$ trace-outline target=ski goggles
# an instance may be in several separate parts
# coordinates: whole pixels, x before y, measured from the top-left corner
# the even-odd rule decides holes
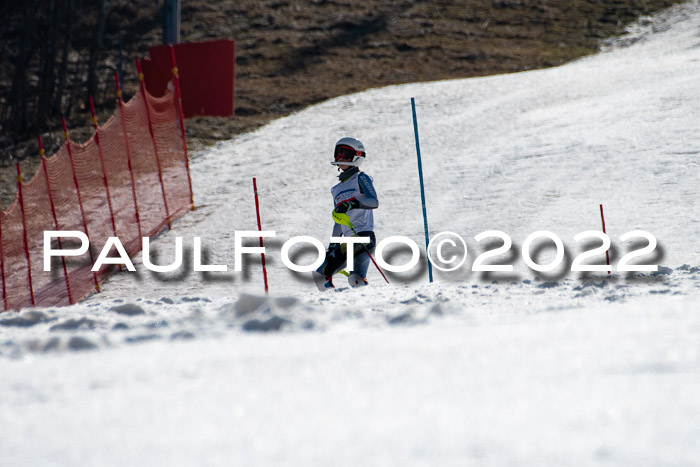
[[[364,153],[349,146],[339,145],[341,146],[336,146],[334,153],[334,159],[337,161],[342,160],[353,161],[355,156],[364,157]]]

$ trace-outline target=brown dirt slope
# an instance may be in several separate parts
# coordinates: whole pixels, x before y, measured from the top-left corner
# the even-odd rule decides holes
[[[182,2],[181,40],[185,42],[232,38],[237,41],[236,116],[232,118],[197,118],[186,121],[191,150],[197,150],[215,142],[258,127],[273,119],[333,97],[374,87],[411,82],[489,75],[554,66],[597,51],[601,40],[622,33],[625,25],[640,17],[680,2],[676,0],[428,0],[307,0],[200,0]],[[116,1],[107,21],[139,21],[130,31],[125,51],[131,58],[126,65],[126,92],[133,91],[137,84],[132,58],[146,54],[149,46],[159,43],[161,32],[157,8],[152,0],[129,1]],[[27,158],[23,165],[30,174],[36,162],[34,137],[28,135],[25,141],[8,148],[19,158]],[[2,169],[0,184],[0,200],[4,208],[14,196],[13,168]],[[117,28],[108,24],[104,62],[111,65],[115,62]],[[90,131],[89,119],[86,115],[72,121],[74,140],[85,140]],[[47,135],[49,155],[60,143],[60,130]],[[103,115],[111,111],[106,104]]]

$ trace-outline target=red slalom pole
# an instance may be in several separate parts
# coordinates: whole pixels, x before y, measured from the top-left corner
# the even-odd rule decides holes
[[[133,198],[139,238],[143,238],[141,224],[139,209],[137,198],[135,180],[132,164],[131,152],[128,139],[128,136],[124,114],[124,104],[122,99],[122,95],[117,71],[114,75],[118,105],[123,132],[126,152],[127,156],[127,164],[131,179],[132,193]]]
[[[43,171],[44,171],[50,205],[56,231],[61,231],[58,223],[50,180],[46,163],[45,153],[42,140],[41,135],[37,136]],[[69,301],[71,305],[74,303],[72,293],[70,282],[65,259],[65,256],[61,256],[62,264]],[[63,249],[62,244],[61,237],[58,237],[58,244],[60,249]]]
[[[2,281],[3,293],[3,310],[7,311],[8,307],[7,302],[7,297],[5,277],[5,261],[3,244],[2,239],[2,220],[4,217],[3,213],[0,213],[0,273]]]
[[[146,112],[150,135],[153,143],[154,153],[156,161],[163,199],[168,228],[170,231],[171,227],[171,220],[170,215],[163,178],[163,172],[153,128],[149,105],[146,93],[144,78],[139,59],[137,57],[135,61],[137,69],[141,92]]]
[[[182,105],[182,99],[179,78],[179,73],[176,61],[174,47],[170,44],[170,52],[171,68],[177,103],[177,108],[179,115],[179,120],[180,128],[184,149],[185,162],[190,194],[191,209],[194,210],[195,208],[193,196],[192,182],[189,165],[189,160],[184,120],[184,113]]]
[[[32,270],[31,265],[31,259],[28,244],[28,238],[26,224],[26,213],[24,205],[22,186],[23,182],[19,163],[16,164],[17,176],[17,188],[21,213],[23,228],[23,237],[25,253],[28,269],[28,278],[31,302],[32,306],[36,306],[33,290]]]
[[[114,213],[110,188],[108,181],[107,172],[103,150],[101,145],[99,127],[97,121],[93,98],[89,95],[89,101],[91,114],[91,118],[93,125],[96,144],[98,148],[98,152],[103,175],[103,181],[106,191],[107,198],[111,219],[112,228],[114,236],[118,237],[116,226],[116,221]],[[119,270],[122,271],[123,265],[119,263]]]
[[[64,133],[65,143],[69,157],[73,174],[73,179],[76,190],[80,212],[85,233],[89,241],[90,236],[87,224],[87,219],[85,213],[82,197],[78,181],[75,163],[73,156],[66,124],[64,117],[61,117],[62,125]],[[97,276],[97,274],[94,270],[92,273],[96,289],[98,293],[102,291]],[[89,252],[92,264],[96,263],[95,262],[92,248],[89,248]]]
[[[89,100],[90,108],[93,126],[95,133],[95,140],[98,150],[103,176],[103,182],[105,186],[107,197],[108,205],[110,213],[113,232],[115,237],[117,237],[116,223],[113,208],[110,190],[106,171],[106,167],[104,159],[104,156],[99,136],[99,128],[97,122],[93,98],[90,95]]]
[[[257,221],[259,231],[262,231],[261,224],[261,220],[259,208],[259,200],[256,179],[257,178],[253,177],[253,183],[255,202]],[[268,294],[269,292],[267,276],[265,257],[264,253],[261,253],[262,259],[262,265],[265,289],[265,293]],[[263,248],[263,236],[259,237],[260,247]]]
[[[604,216],[603,206],[604,205],[600,204],[600,211],[602,223],[602,229],[604,234],[606,234],[606,230]],[[606,259],[608,267],[610,267],[609,251],[606,250]],[[608,273],[611,275],[612,271],[609,269]]]

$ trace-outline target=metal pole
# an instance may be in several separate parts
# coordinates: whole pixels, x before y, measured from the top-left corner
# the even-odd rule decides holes
[[[163,37],[163,43],[167,45],[172,44],[180,43],[180,0],[164,0],[164,6],[163,4],[164,14]]]
[[[420,185],[422,209],[424,221],[424,225],[426,246],[426,255],[428,263],[429,280],[431,284],[433,281],[432,266],[428,252],[429,242],[429,232],[426,208],[426,202],[425,198],[423,177],[420,148],[416,112],[414,98],[411,98],[411,102],[413,119],[415,140],[417,156]]]

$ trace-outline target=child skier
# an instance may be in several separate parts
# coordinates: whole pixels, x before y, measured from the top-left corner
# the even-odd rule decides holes
[[[366,157],[364,144],[355,138],[346,137],[339,140],[335,145],[334,160],[329,164],[337,166],[342,171],[337,184],[331,188],[336,213],[347,214],[355,232],[348,225],[333,224],[332,237],[350,236],[368,237],[371,242],[362,244],[354,243],[354,264],[350,265],[348,280],[352,287],[364,286],[368,284],[366,276],[370,261],[369,253],[373,250],[376,244],[374,229],[373,209],[378,208],[378,198],[373,185],[373,179],[365,173],[360,171],[359,167]],[[334,288],[332,277],[346,265],[348,244],[331,243],[326,253],[325,261],[314,274],[315,281],[320,290]]]

